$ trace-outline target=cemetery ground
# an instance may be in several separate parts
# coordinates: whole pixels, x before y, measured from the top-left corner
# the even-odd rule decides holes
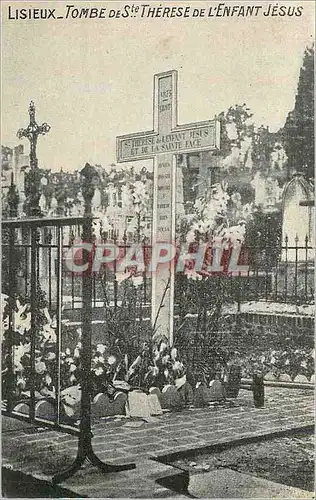
[[[216,452],[210,453],[200,454],[196,456],[188,457],[174,461],[173,465],[188,471],[192,474],[197,473],[201,473],[223,468],[228,468],[237,471],[251,474],[257,477],[262,477],[269,480],[310,491],[314,491],[314,436],[312,432],[304,432],[288,436],[265,440],[249,444],[246,444]]]
[[[108,464],[136,462],[136,469],[117,473],[104,474],[87,464],[73,476],[56,487],[52,487],[51,478],[57,472],[71,464],[76,455],[77,437],[45,428],[37,429],[31,424],[3,417],[2,449],[4,473],[3,480],[3,494],[7,497],[30,497],[85,497],[184,498],[189,493],[195,497],[201,497],[201,482],[207,490],[207,496],[213,498],[209,475],[215,472],[223,475],[220,483],[232,486],[231,474],[243,473],[238,479],[246,480],[249,487],[262,481],[266,492],[279,490],[276,497],[299,498],[311,498],[313,489],[312,432],[314,419],[312,390],[265,386],[265,404],[263,408],[254,408],[252,391],[241,389],[237,399],[213,404],[208,407],[182,409],[145,420],[118,416],[94,422],[92,444],[97,455]],[[250,498],[251,494],[237,497]],[[14,473],[18,484],[14,483]]]

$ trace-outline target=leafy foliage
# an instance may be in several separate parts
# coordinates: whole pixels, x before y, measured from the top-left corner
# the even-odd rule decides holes
[[[314,178],[314,44],[311,47],[307,47],[304,54],[303,63],[300,72],[294,109],[288,114],[284,128],[281,131],[283,138],[287,155],[289,159],[289,172],[298,171],[302,172],[309,178]]]

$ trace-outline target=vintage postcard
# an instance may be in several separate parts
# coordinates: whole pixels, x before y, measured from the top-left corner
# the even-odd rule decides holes
[[[1,86],[2,154],[1,171],[2,311],[2,497],[7,498],[313,498],[314,484],[314,161],[314,39],[315,3],[309,0],[272,2],[259,0],[89,1],[7,1],[2,2]]]

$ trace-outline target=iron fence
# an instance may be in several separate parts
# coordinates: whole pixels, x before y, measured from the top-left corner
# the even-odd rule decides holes
[[[54,481],[59,482],[73,474],[83,463],[86,458],[93,464],[105,472],[112,472],[134,468],[134,464],[112,466],[101,462],[92,450],[91,439],[91,402],[92,388],[91,371],[93,308],[95,304],[93,295],[94,279],[91,273],[83,273],[76,283],[80,303],[79,322],[82,329],[78,366],[77,390],[80,391],[78,420],[70,418],[66,410],[68,393],[64,393],[62,362],[64,347],[65,327],[69,321],[65,316],[63,258],[65,249],[69,248],[69,242],[65,243],[65,235],[79,234],[84,241],[93,242],[91,209],[83,217],[69,218],[6,220],[2,222],[3,250],[2,254],[3,282],[3,292],[8,297],[4,310],[4,332],[2,346],[2,370],[3,395],[2,410],[4,414],[40,425],[51,426],[58,430],[78,434],[78,444],[77,457],[73,465],[67,470],[55,476]],[[84,250],[82,257],[84,263],[89,263],[89,252]],[[49,403],[49,410],[43,408],[43,403]],[[74,304],[74,294],[72,294],[72,304]]]
[[[124,349],[136,356],[142,343],[151,340],[150,312],[151,304],[150,297],[151,279],[144,270],[138,287],[129,286],[131,277],[127,279],[124,287],[119,286],[115,259],[112,268],[104,267],[100,272],[92,273],[90,268],[79,276],[66,270],[64,253],[71,248],[76,238],[93,243],[91,206],[88,201],[84,217],[55,217],[51,219],[34,218],[21,220],[13,219],[2,222],[3,250],[2,254],[3,292],[7,295],[6,320],[2,351],[3,363],[3,410],[5,414],[78,435],[78,449],[76,461],[70,469],[56,476],[55,481],[61,481],[77,470],[86,458],[106,472],[129,468],[133,465],[111,467],[103,463],[94,455],[91,444],[91,398],[92,394],[91,365],[93,343],[119,340]],[[235,275],[212,276],[201,284],[188,280],[181,274],[176,274],[175,301],[175,313],[180,319],[176,325],[180,328],[182,319],[191,314],[197,316],[196,334],[201,336],[201,342],[194,336],[198,348],[191,352],[201,353],[189,361],[198,370],[202,369],[196,361],[205,350],[211,349],[209,355],[217,359],[221,351],[215,352],[212,343],[213,333],[218,338],[218,322],[221,304],[236,302],[239,308],[243,302],[251,300],[265,300],[292,303],[308,303],[313,300],[314,292],[312,248],[307,237],[302,245],[296,238],[294,245],[289,245],[287,239],[279,249],[247,247],[249,271]],[[82,328],[78,378],[81,388],[80,410],[78,422],[68,418],[62,393],[67,387],[63,380],[62,354],[75,339],[70,334],[72,328]],[[39,411],[42,401],[49,401],[55,411],[47,418]],[[123,257],[132,245],[126,239],[120,242],[114,239],[110,242],[119,247]],[[82,263],[91,264],[91,252],[82,250]],[[47,376],[45,387],[51,388],[43,394],[43,378]],[[151,251],[150,245],[143,245],[145,255]],[[24,364],[23,377],[16,367]],[[45,343],[43,339],[43,331],[46,336]]]
[[[278,245],[273,248],[269,246],[259,249],[255,246],[248,247],[249,259],[249,270],[245,275],[237,277],[234,295],[238,303],[253,300],[262,300],[280,302],[292,304],[306,304],[311,303],[314,299],[314,249],[307,235],[302,242],[296,237],[293,244],[289,244],[289,240],[286,235],[282,245]]]

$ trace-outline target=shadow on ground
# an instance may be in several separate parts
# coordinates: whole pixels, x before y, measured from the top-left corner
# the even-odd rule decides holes
[[[78,497],[78,495],[64,488],[53,486],[47,482],[38,480],[30,476],[4,468],[2,468],[2,497],[5,498],[70,498]]]

